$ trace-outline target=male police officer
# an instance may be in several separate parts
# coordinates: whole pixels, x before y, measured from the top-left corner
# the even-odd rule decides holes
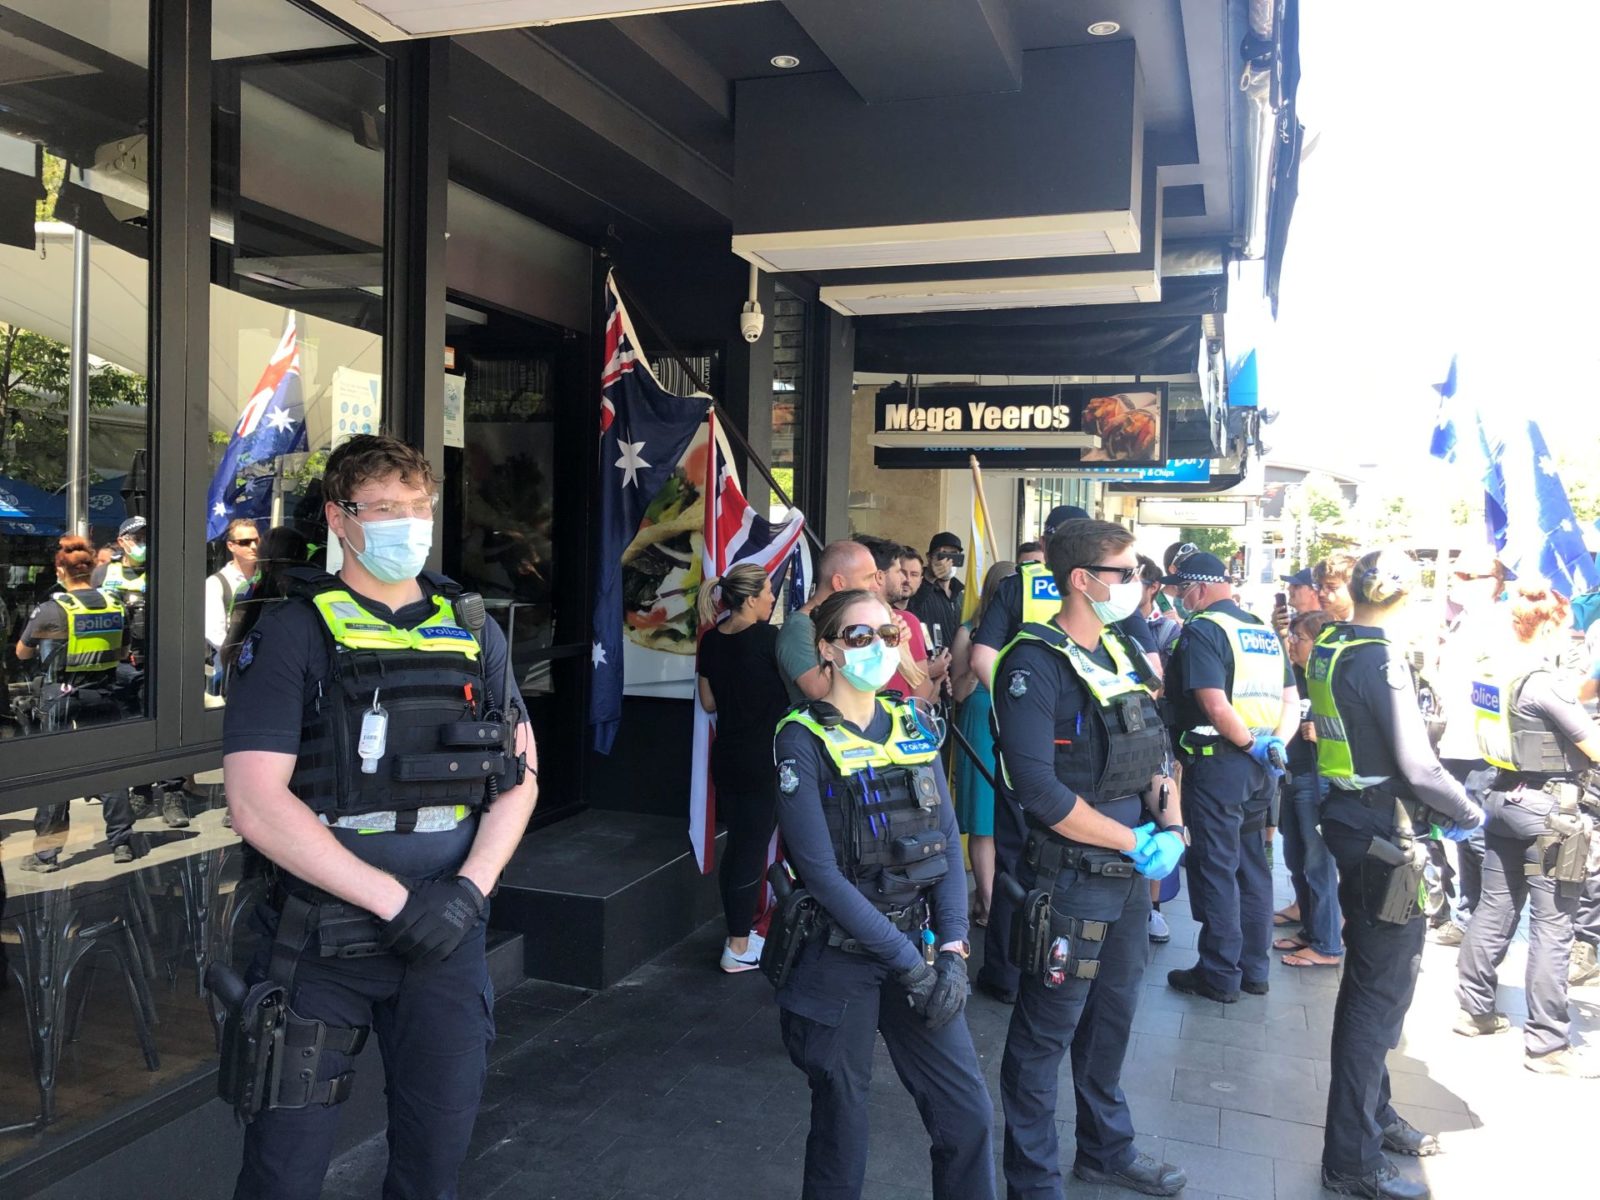
[[[1016,574],[1002,580],[974,635],[971,651],[972,669],[984,687],[989,685],[998,655],[1015,637],[1024,623],[1048,624],[1060,609],[1062,598],[1047,563],[1020,563]],[[1009,899],[997,893],[992,899],[990,921],[984,940],[984,958],[975,986],[995,997],[1010,1003],[1017,990],[1017,969],[1009,960],[1008,934],[1011,912]],[[997,789],[995,805],[995,851],[997,871],[1014,875],[1026,832],[1020,809],[1003,787]],[[1142,652],[1154,675],[1159,676],[1159,653],[1146,621],[1137,614],[1114,624]],[[1051,510],[1044,523],[1045,542],[1070,522],[1088,518],[1084,509],[1064,504]]]
[[[1006,783],[1027,815],[1028,832],[1017,881],[1028,890],[1014,921],[1019,988],[1000,1072],[1006,1123],[1004,1167],[1011,1200],[1059,1200],[1063,1189],[1055,1123],[1059,1062],[1070,1045],[1077,1115],[1074,1174],[1088,1182],[1109,1183],[1154,1195],[1174,1195],[1187,1184],[1182,1170],[1135,1151],[1133,1125],[1119,1081],[1146,960],[1149,890],[1142,877],[1162,878],[1174,868],[1184,848],[1181,810],[1162,771],[1167,741],[1135,651],[1108,625],[1136,610],[1143,590],[1131,534],[1114,523],[1078,519],[1055,533],[1048,547],[1050,564],[1064,601],[1050,623],[1028,623],[1001,655],[993,681],[997,745]]]
[[[268,610],[241,646],[231,682],[224,737],[224,778],[235,830],[277,867],[279,880],[247,995],[237,979],[218,981],[233,998],[229,1030],[261,1018],[257,989],[283,988],[287,1000],[266,1013],[282,1021],[284,1061],[253,1091],[260,1065],[247,1039],[225,1040],[223,1075],[246,1085],[229,1095],[249,1124],[236,1198],[319,1196],[355,1054],[373,1026],[383,1047],[387,1076],[390,1159],[384,1195],[453,1197],[483,1087],[487,1045],[493,1034],[492,991],[484,955],[485,901],[522,835],[535,803],[533,743],[508,669],[505,636],[452,581],[423,569],[432,541],[436,477],[420,453],[393,438],[365,435],[350,439],[329,457],[323,484],[328,525],[345,554],[337,579],[309,568],[291,568],[292,597]]]
[[[1193,849],[1186,859],[1192,914],[1201,922],[1197,966],[1168,973],[1170,987],[1230,1005],[1242,989],[1259,995],[1268,991],[1273,887],[1263,839],[1271,796],[1283,774],[1284,746],[1299,720],[1298,694],[1288,659],[1272,630],[1235,603],[1226,569],[1216,556],[1198,551],[1183,558],[1164,579],[1191,613],[1168,663],[1167,686],[1178,750],[1184,765],[1184,796]]]

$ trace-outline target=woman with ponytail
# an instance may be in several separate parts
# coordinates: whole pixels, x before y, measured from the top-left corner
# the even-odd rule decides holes
[[[751,932],[775,819],[776,793],[772,762],[772,741],[776,725],[789,705],[776,658],[777,630],[768,623],[774,607],[772,584],[761,566],[747,562],[730,568],[725,575],[704,581],[697,600],[700,624],[709,627],[700,640],[697,669],[699,701],[706,712],[717,714],[717,732],[712,746],[711,767],[718,817],[728,830],[719,876],[728,934],[719,963],[730,974],[753,970],[759,965],[763,939]]]

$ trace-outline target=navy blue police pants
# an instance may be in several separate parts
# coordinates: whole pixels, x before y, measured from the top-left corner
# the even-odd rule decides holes
[[[1269,974],[1273,911],[1271,869],[1265,856],[1264,817],[1276,781],[1249,756],[1220,743],[1208,754],[1199,754],[1185,761],[1183,777],[1183,813],[1192,844],[1184,859],[1192,915],[1200,922],[1197,969],[1206,983],[1223,992],[1238,993],[1242,981],[1265,983]]]
[[[984,956],[977,980],[986,987],[1005,993],[1016,993],[1018,986],[1018,969],[1011,961],[1009,940],[1014,914],[1013,905],[1003,889],[996,887],[992,894],[988,925],[984,932]],[[994,845],[997,874],[1006,874],[1015,880],[1020,878],[1019,870],[1027,836],[1026,820],[1018,803],[1003,786],[995,790],[994,813]],[[994,765],[997,781],[1001,776],[997,758]]]
[[[792,1061],[807,1075],[811,1092],[811,1118],[801,1200],[858,1200],[863,1188],[868,1157],[870,1084],[876,1036],[881,1033],[896,1073],[913,1098],[931,1139],[933,1200],[994,1200],[992,1137],[993,1108],[964,1015],[934,1031],[910,1009],[905,992],[877,960],[816,943],[804,949],[778,998],[782,1037]]]
[[[1022,977],[1001,1064],[1001,1090],[1006,1122],[1003,1162],[1008,1200],[1059,1200],[1064,1189],[1056,1124],[1060,1062],[1070,1047],[1076,1111],[1076,1161],[1107,1173],[1121,1170],[1135,1159],[1133,1123],[1120,1081],[1148,951],[1149,886],[1143,877],[1113,878],[1064,869],[1055,881],[1051,904],[1053,914],[1110,923],[1104,942],[1075,941],[1072,954],[1100,962],[1094,979],[1071,978],[1051,989],[1036,974]],[[1036,886],[1032,868],[1024,868],[1023,886]]]
[[[1322,834],[1338,865],[1340,906],[1345,918],[1345,960],[1336,1003],[1331,1041],[1331,1071],[1322,1165],[1342,1174],[1365,1175],[1383,1168],[1382,1130],[1398,1118],[1391,1104],[1387,1053],[1397,1046],[1414,991],[1426,934],[1426,920],[1420,911],[1402,926],[1377,919],[1388,880],[1387,868],[1367,854],[1373,834],[1325,820]]]
[[[297,1015],[341,1027],[370,1026],[380,1046],[387,1084],[389,1161],[382,1191],[383,1200],[456,1200],[457,1173],[467,1151],[486,1077],[488,1048],[494,1037],[493,992],[485,957],[483,921],[442,964],[413,968],[391,953],[354,959],[319,958],[315,939],[302,955],[294,977],[290,1007]],[[341,1105],[262,1111],[246,1128],[243,1160],[234,1200],[317,1200],[335,1143]],[[324,1050],[318,1068],[318,1080],[330,1079],[350,1069],[350,1057]],[[252,979],[263,977],[267,960],[265,948],[258,956]]]

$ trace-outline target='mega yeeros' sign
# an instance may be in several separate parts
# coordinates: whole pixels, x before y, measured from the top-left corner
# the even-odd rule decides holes
[[[874,434],[893,435],[893,444],[876,444],[874,463],[879,468],[937,468],[966,466],[970,454],[977,453],[985,465],[998,470],[1021,468],[1069,470],[1162,465],[1166,460],[1167,389],[1164,383],[905,388],[897,383],[881,388],[876,399]],[[1082,433],[1100,437],[1098,450],[1070,444]],[[1007,433],[1019,434],[1016,444],[1006,444]]]

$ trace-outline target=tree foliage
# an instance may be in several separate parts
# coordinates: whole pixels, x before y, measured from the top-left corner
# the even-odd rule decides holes
[[[0,323],[0,474],[53,491],[66,483],[66,430],[70,375],[70,348],[63,342],[18,326]],[[87,374],[90,411],[121,405],[145,406],[148,402],[148,379],[108,363],[91,360]]]
[[[1182,527],[1179,532],[1181,541],[1191,543],[1201,550],[1213,554],[1225,563],[1240,549],[1240,544],[1235,535],[1235,530],[1229,527],[1205,526],[1207,527]]]

